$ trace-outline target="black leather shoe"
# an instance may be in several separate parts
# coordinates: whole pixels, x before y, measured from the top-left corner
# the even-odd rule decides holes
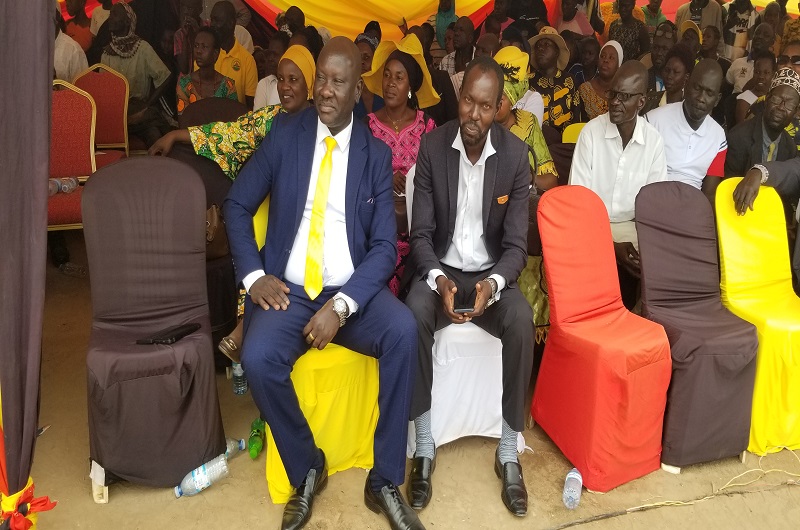
[[[425,457],[417,457],[415,456],[412,461],[412,465],[407,488],[407,492],[410,506],[416,510],[423,510],[428,504],[432,496],[432,474],[435,469],[436,460]]]
[[[323,460],[323,469],[321,473],[312,468],[308,473],[305,479],[292,495],[285,506],[282,521],[281,530],[296,530],[302,528],[307,523],[311,516],[313,504],[315,496],[321,493],[327,485],[328,477],[328,469],[324,454],[322,452]]]
[[[514,515],[520,517],[525,516],[527,512],[527,504],[528,496],[525,485],[521,465],[517,462],[511,462],[501,465],[499,458],[499,453],[496,453],[495,466],[495,471],[497,475],[503,482],[501,493],[501,499],[508,510]]]
[[[382,513],[388,520],[392,530],[425,530],[416,513],[405,501],[397,487],[393,485],[384,486],[381,490],[379,494],[375,494],[370,487],[370,481],[367,477],[364,494],[364,502],[369,509],[376,513]]]

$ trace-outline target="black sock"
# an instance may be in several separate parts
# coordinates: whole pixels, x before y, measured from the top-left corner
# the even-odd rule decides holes
[[[392,483],[380,475],[373,469],[369,472],[368,478],[370,489],[376,494],[380,493],[381,489],[385,486],[391,486]]]
[[[321,475],[324,465],[324,457],[323,452],[319,449],[317,449],[315,458],[312,464],[311,468],[317,470]]]

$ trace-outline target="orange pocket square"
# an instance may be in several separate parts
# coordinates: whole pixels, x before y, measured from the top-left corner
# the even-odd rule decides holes
[[[504,204],[509,201],[509,196],[507,195],[503,195],[505,196],[501,196],[496,199],[498,204]]]

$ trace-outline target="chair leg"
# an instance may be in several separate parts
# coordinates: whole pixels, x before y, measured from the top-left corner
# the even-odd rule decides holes
[[[668,465],[662,462],[661,465],[661,469],[669,473],[677,475],[681,473],[681,468],[679,467]]]
[[[742,464],[745,464],[746,462],[747,449],[739,455],[739,459]]]
[[[526,427],[528,430],[532,430],[535,426],[535,421],[532,416],[533,415],[529,413],[529,414],[526,421]]]
[[[94,502],[98,504],[105,504],[109,502],[109,497],[108,486],[101,485],[92,480],[92,493]]]

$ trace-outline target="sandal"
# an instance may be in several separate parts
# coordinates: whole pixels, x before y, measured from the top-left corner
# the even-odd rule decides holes
[[[235,363],[241,363],[240,356],[240,349],[235,342],[230,336],[225,336],[220,342],[218,346],[219,351]]]

